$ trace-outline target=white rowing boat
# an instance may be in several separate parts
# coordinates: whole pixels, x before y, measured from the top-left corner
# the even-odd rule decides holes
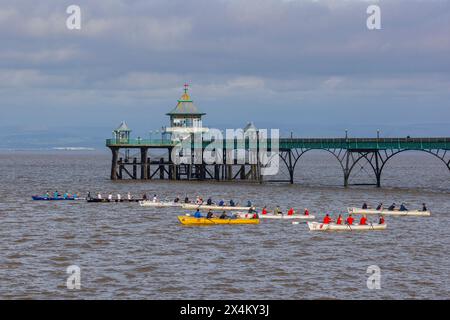
[[[300,220],[298,219],[305,220],[311,220],[315,219],[315,216],[311,215],[287,215],[277,214],[279,215],[271,214],[258,214],[260,220],[261,219],[279,219],[296,220]],[[255,213],[235,212],[236,216],[240,218],[252,218],[254,214]]]
[[[316,216],[312,215],[300,215],[296,214],[292,215],[278,214],[268,214],[262,215],[263,214],[259,215],[260,219],[284,219],[293,220],[297,219],[308,220],[314,220]]]
[[[340,225],[333,223],[327,224],[316,222],[307,222],[310,231],[363,231],[382,230],[386,229],[387,225],[385,224],[379,224],[357,225]]]
[[[143,200],[145,201],[139,201],[139,205],[143,207],[154,207],[158,208],[175,207],[181,207],[181,205],[180,203],[170,202],[156,201],[156,202],[148,200]]]
[[[355,214],[369,214],[367,215],[373,214],[391,216],[430,216],[432,212],[428,211],[424,211],[414,210],[405,211],[393,210],[393,211],[385,209],[381,210],[371,209],[364,209],[358,208],[352,207],[354,208],[348,208],[348,213]]]
[[[187,203],[183,203],[182,206],[183,209],[194,210],[198,210],[196,209],[203,210],[214,210],[231,211],[235,210],[240,211],[247,211],[251,208],[249,207],[225,206],[214,205],[210,205],[202,204],[202,205]]]

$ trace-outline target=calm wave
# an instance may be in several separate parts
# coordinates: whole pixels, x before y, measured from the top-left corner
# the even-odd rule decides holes
[[[155,181],[145,182],[112,182],[108,179],[110,160],[109,154],[66,152],[2,152],[0,159],[0,298],[53,299],[132,299],[312,299],[316,298],[365,299],[425,299],[450,298],[449,270],[450,174],[445,166],[431,156],[413,153],[401,155],[393,159],[383,174],[381,190],[371,187],[342,187],[343,175],[338,163],[326,153],[305,155],[296,172],[296,184],[265,184],[178,182]],[[258,205],[307,208],[315,215],[345,213],[347,206],[360,205],[364,201],[374,204],[378,203],[405,202],[411,207],[418,207],[425,201],[434,214],[429,218],[387,218],[388,230],[379,232],[353,233],[311,233],[305,224],[293,225],[286,221],[263,221],[256,226],[181,227],[175,216],[186,213],[178,209],[144,209],[135,204],[88,204],[83,201],[60,203],[33,202],[30,195],[56,189],[60,191],[118,193],[157,194],[163,199],[201,195],[205,197],[232,199],[241,203],[251,200]],[[81,266],[81,290],[66,289],[66,268],[70,265]],[[366,269],[370,264],[381,267],[381,290],[368,290]],[[367,168],[359,168],[353,182],[368,182]]]

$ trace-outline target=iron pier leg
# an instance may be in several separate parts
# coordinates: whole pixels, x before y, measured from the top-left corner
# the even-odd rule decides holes
[[[379,165],[379,161],[380,157],[379,151],[376,151],[375,154],[375,166],[376,170],[375,175],[376,173],[377,187],[380,188],[381,186],[381,173]]]
[[[147,170],[148,163],[147,162],[147,148],[141,148],[141,178],[142,180],[146,180],[148,179]]]
[[[350,168],[349,169],[350,161],[350,156],[351,152],[347,150],[345,155],[346,161],[346,163],[344,171],[344,187],[348,187],[349,182]]]
[[[290,148],[288,152],[289,162],[289,169],[288,167],[290,178],[290,184],[293,184],[294,182],[294,170],[292,166],[292,151]]]
[[[112,180],[116,180],[118,179],[117,172],[118,161],[119,149],[117,148],[111,148],[112,154],[112,159],[111,172],[110,179]]]
[[[133,179],[135,179],[136,181],[137,177],[137,158],[134,158],[133,161]]]
[[[162,180],[164,180],[164,158],[160,158],[159,171],[161,181]]]

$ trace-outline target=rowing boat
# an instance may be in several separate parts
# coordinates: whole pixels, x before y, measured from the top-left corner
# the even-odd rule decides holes
[[[212,225],[235,224],[259,224],[259,219],[242,219],[238,218],[234,219],[228,218],[224,219],[216,218],[198,218],[190,216],[178,216],[178,219],[182,225]]]
[[[126,202],[138,202],[143,200],[141,199],[122,199],[120,200],[116,199],[108,200],[110,199],[106,199],[90,198],[92,199],[87,199],[87,202],[92,203],[109,203]]]
[[[86,200],[81,198],[67,197],[54,197],[36,196],[32,196],[32,199],[36,201],[65,201],[82,200]]]
[[[260,219],[286,219],[290,220],[294,219],[311,220],[315,219],[315,216],[313,215],[300,215],[296,214],[292,215],[286,215],[281,214],[276,215],[274,214],[266,214],[264,215],[260,215]]]
[[[201,210],[215,210],[230,211],[234,210],[241,211],[247,211],[251,208],[249,207],[225,206],[214,205],[210,205],[202,204],[202,205],[187,203],[183,203],[182,206],[183,209],[194,210],[198,209]]]
[[[305,220],[311,220],[315,219],[315,215],[289,215],[277,214],[279,215],[271,214],[259,214],[259,219],[279,219],[296,220],[300,219]],[[251,213],[248,213],[236,212],[235,214],[240,218],[250,218],[255,214]]]
[[[143,207],[154,207],[158,208],[175,207],[181,207],[181,205],[180,203],[170,202],[164,202],[160,201],[156,202],[147,200],[143,201],[139,201],[139,205]]]
[[[385,224],[380,224],[358,225],[339,225],[334,223],[326,224],[321,223],[317,222],[307,222],[310,231],[365,231],[378,230],[382,230],[386,229],[387,225]]]
[[[428,211],[410,210],[408,211],[392,210],[382,209],[384,210],[368,209],[363,209],[352,207],[354,208],[348,208],[348,212],[352,214],[369,214],[367,215],[374,214],[390,216],[430,216],[432,212]]]

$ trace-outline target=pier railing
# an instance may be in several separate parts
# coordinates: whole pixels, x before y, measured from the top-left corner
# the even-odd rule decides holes
[[[368,149],[373,150],[396,149],[424,150],[431,149],[437,149],[450,150],[450,138],[279,138],[279,148],[282,149],[347,149]],[[176,142],[169,139],[133,139],[125,140],[107,139],[105,145],[109,147],[132,148],[148,147],[151,148],[170,148],[175,146]],[[244,145],[243,141],[235,140],[233,144],[235,147]],[[272,143],[269,138],[267,142],[267,147],[270,148]],[[211,141],[203,141],[204,147],[212,142]],[[225,146],[227,142],[225,139],[222,144]],[[248,142],[244,144],[248,147]]]

